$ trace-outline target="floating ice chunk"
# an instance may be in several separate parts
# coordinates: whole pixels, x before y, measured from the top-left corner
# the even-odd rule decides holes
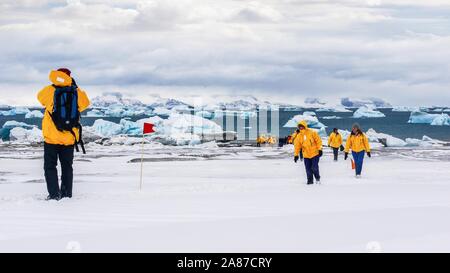
[[[304,115],[296,115],[287,122],[283,127],[290,128],[296,128],[299,122],[303,120],[305,120],[307,123],[309,127],[318,129],[325,128],[327,127],[324,124],[320,123],[317,117],[316,116]]]
[[[405,141],[407,142],[407,146],[414,146],[427,147],[436,145],[440,146],[445,144],[445,142],[433,139],[425,135],[422,139],[408,138]]]
[[[421,110],[417,107],[400,106],[395,106],[397,107],[393,107],[392,110],[394,112],[409,112],[417,111]]]
[[[438,126],[450,125],[450,119],[448,114],[431,114],[423,112],[419,112],[415,111],[411,113],[408,123],[412,123],[427,124]]]
[[[159,115],[168,116],[174,113],[176,113],[176,111],[174,110],[170,110],[166,108],[160,107],[156,107],[153,111],[154,114]]]
[[[43,118],[44,116],[44,115],[41,111],[37,110],[33,110],[33,111],[27,113],[25,116],[26,119],[37,118]]]
[[[199,117],[210,119],[214,117],[214,113],[212,113],[208,111],[202,110],[203,111],[199,111],[194,114],[197,116],[201,116]]]
[[[317,114],[313,111],[304,111],[303,114],[305,116],[311,116],[315,117],[316,115]]]
[[[381,112],[379,111],[376,111],[373,107],[369,106],[363,106],[354,112],[353,117],[356,118],[382,118],[386,116]]]
[[[342,117],[334,116],[326,116],[324,117],[321,118],[323,119],[329,120],[334,119],[342,119]]]
[[[25,143],[29,143],[33,144],[38,143],[42,143],[43,141],[42,131],[39,129],[35,127],[29,130],[19,127],[14,127],[10,132],[10,140],[14,142]]]
[[[420,123],[431,124],[436,116],[438,115],[436,114],[431,114],[419,111],[413,111],[410,115],[410,117],[408,123]]]
[[[214,134],[223,132],[222,127],[212,121],[194,115],[186,114],[171,114],[168,119],[163,122],[164,123],[165,133],[171,135],[175,133],[182,133],[205,134]]]
[[[30,110],[26,108],[21,107],[17,107],[6,111],[0,111],[0,115],[7,116],[24,115],[30,112]]]
[[[241,111],[243,112],[239,112],[239,115],[241,119],[244,119],[253,118],[257,116],[257,113],[254,111]]]
[[[30,125],[26,123],[20,122],[13,120],[9,120],[11,121],[6,121],[2,127],[4,129],[12,129],[16,127],[20,127],[26,129],[31,129],[35,127],[34,125]]]
[[[99,135],[105,137],[110,137],[116,135],[122,134],[123,130],[123,126],[119,124],[101,119],[97,119],[92,126],[93,130]]]
[[[338,106],[326,107],[322,107],[316,110],[316,112],[337,112],[335,113],[344,112],[351,112],[353,111],[346,109],[344,106],[340,105],[336,105]]]
[[[441,126],[450,125],[450,118],[448,114],[440,114],[442,115],[438,115],[432,122],[431,125],[436,126]]]
[[[106,117],[106,116],[103,111],[102,111],[98,109],[94,109],[92,110],[87,112],[86,116],[89,117]]]
[[[392,136],[392,135],[381,133],[377,133],[374,129],[370,128],[366,133],[366,137],[367,136],[370,142],[380,142],[385,140],[387,142],[385,142],[388,147],[402,147],[407,146],[407,142],[401,139]]]

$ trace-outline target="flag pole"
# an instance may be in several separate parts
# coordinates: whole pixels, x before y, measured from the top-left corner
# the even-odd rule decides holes
[[[140,178],[140,182],[139,191],[143,190],[142,189],[143,183],[143,165],[144,149],[144,145],[145,135],[143,132],[142,137],[141,154],[141,163]]]

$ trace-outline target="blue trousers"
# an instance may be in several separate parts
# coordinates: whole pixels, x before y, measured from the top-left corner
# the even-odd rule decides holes
[[[307,176],[307,183],[309,184],[313,184],[314,180],[313,179],[315,176],[316,180],[320,180],[319,166],[319,162],[320,158],[321,157],[317,156],[310,159],[306,158],[304,158],[304,162]]]
[[[364,159],[365,155],[365,151],[360,151],[362,152],[352,152],[353,160],[354,158],[356,169],[355,167],[356,175],[361,175],[363,164]]]

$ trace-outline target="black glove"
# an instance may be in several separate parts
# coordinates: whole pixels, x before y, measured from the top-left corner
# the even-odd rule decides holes
[[[294,156],[294,161],[296,164],[299,158],[299,156]]]
[[[298,129],[296,129],[296,133],[300,133],[300,130]]]
[[[371,152],[367,152],[367,155],[370,159],[371,157]]]
[[[348,156],[348,153],[346,151],[344,158],[344,160],[347,160]]]
[[[344,151],[345,149],[343,145],[340,146],[340,151]]]
[[[323,153],[323,151],[321,150],[319,150],[319,157],[322,157]]]

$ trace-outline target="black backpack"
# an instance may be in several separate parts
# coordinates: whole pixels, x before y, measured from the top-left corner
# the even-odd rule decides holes
[[[77,86],[74,79],[72,85],[63,87],[52,85],[55,89],[54,93],[54,97],[53,112],[49,113],[57,129],[62,132],[67,131],[73,135],[75,140],[74,145],[77,152],[79,153],[78,144],[80,144],[84,155],[86,154],[82,137],[82,127],[80,123],[80,113],[78,109],[78,95]],[[75,131],[74,133],[73,128],[78,128],[79,132],[79,139],[77,142]]]

